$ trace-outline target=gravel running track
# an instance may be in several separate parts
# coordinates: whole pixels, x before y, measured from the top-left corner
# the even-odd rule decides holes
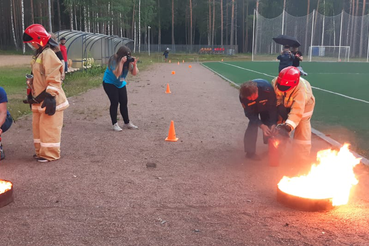
[[[369,239],[369,178],[368,168],[361,165],[355,169],[360,183],[353,189],[349,204],[327,212],[302,212],[285,207],[276,201],[276,186],[283,175],[295,175],[310,167],[285,159],[278,168],[268,166],[267,146],[262,144],[259,136],[258,151],[264,158],[259,162],[245,160],[243,150],[243,136],[247,122],[238,99],[238,90],[222,79],[198,64],[171,64],[155,64],[137,76],[128,78],[129,114],[132,122],[139,126],[139,130],[112,131],[108,110],[109,103],[102,86],[70,99],[71,106],[66,110],[62,135],[62,159],[48,163],[38,163],[31,157],[34,153],[31,126],[31,115],[17,121],[3,137],[6,159],[0,162],[0,178],[13,181],[14,187],[14,202],[0,209],[1,224],[0,237],[2,245],[368,245]],[[179,142],[165,142],[171,119],[173,120]],[[313,152],[329,147],[326,143],[313,137]],[[168,82],[172,94],[164,94]]]

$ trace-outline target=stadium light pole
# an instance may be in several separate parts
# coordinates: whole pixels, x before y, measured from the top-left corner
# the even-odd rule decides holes
[[[150,57],[150,31],[151,27],[149,25],[148,27],[148,54]]]

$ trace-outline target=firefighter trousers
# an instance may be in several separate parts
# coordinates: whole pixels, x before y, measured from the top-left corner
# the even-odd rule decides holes
[[[38,157],[41,157],[51,161],[54,160],[60,159],[60,152],[61,132],[63,124],[63,111],[57,111],[54,115],[50,116],[42,112],[33,112],[33,123],[32,121],[33,129],[33,133],[35,150]]]

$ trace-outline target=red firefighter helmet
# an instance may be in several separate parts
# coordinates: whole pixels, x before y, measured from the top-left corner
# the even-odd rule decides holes
[[[285,92],[290,90],[297,86],[299,83],[300,76],[300,72],[298,68],[291,66],[288,67],[281,70],[277,79],[276,84],[277,87],[280,91]]]
[[[31,25],[25,29],[23,36],[23,42],[25,43],[29,43],[33,42],[38,44],[42,47],[44,47],[48,42],[51,36],[45,29],[42,25],[38,24],[33,24]]]

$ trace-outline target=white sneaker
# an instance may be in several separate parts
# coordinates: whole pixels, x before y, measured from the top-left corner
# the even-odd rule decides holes
[[[117,124],[119,123],[115,123],[113,126],[113,130],[115,131],[119,131],[117,132],[122,131],[122,128]]]
[[[128,124],[124,124],[123,128],[132,129],[138,129],[138,127],[132,123],[130,121]]]

